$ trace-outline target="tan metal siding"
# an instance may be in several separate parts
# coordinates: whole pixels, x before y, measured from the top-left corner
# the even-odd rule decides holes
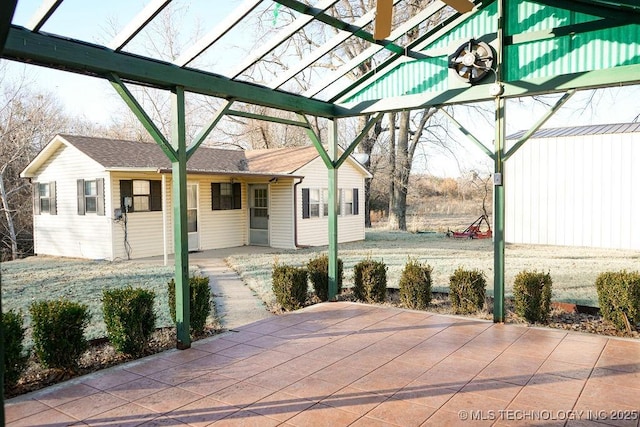
[[[34,249],[36,254],[87,258],[92,259],[111,259],[111,218],[109,214],[111,210],[108,175],[98,164],[82,155],[79,151],[71,147],[63,146],[46,161],[32,180],[34,182],[56,182],[57,215],[42,214],[34,216]],[[77,215],[77,179],[93,180],[99,178],[105,179],[105,216],[100,216],[94,213],[83,215]]]
[[[630,249],[640,249],[640,224],[633,219],[640,206],[637,195],[640,190],[640,173],[636,166],[640,160],[640,150],[637,143],[640,134],[592,135],[535,139],[527,142],[506,164],[505,172],[506,210],[506,238],[507,242]]]

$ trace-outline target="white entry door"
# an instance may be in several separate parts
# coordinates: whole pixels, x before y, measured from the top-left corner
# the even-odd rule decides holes
[[[188,251],[195,251],[199,250],[198,216],[198,183],[187,183],[187,217],[188,239]]]
[[[250,211],[250,217],[249,236],[250,244],[255,245],[260,245],[269,246],[269,234],[268,187],[266,184],[254,185],[249,185]]]

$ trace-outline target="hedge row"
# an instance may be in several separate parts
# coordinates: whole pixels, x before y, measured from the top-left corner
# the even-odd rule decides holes
[[[600,308],[603,318],[610,321],[619,329],[631,330],[640,324],[640,272],[603,272],[596,280]],[[274,264],[272,276],[274,294],[278,303],[287,311],[303,307],[308,298],[308,280],[312,283],[315,294],[322,302],[328,299],[328,255],[322,255],[309,261],[305,268]],[[552,281],[550,273],[524,270],[516,276],[513,288],[515,314],[532,323],[547,322],[551,311]],[[484,272],[476,269],[467,270],[459,266],[449,278],[449,296],[454,313],[467,314],[481,310],[485,306],[486,280]],[[431,302],[432,267],[410,257],[402,272],[399,284],[399,294],[402,305],[412,309],[425,309]],[[366,259],[354,265],[354,284],[352,290],[355,298],[367,302],[379,303],[385,301],[387,285],[387,266],[381,261]],[[338,259],[338,294],[341,290],[343,277],[343,262]]]
[[[90,315],[88,306],[67,300],[36,301],[30,305],[29,310],[32,319],[33,353],[43,367],[67,370],[77,369],[80,357],[88,347],[84,332],[90,321]],[[117,351],[137,357],[144,354],[155,328],[156,317],[153,308],[155,295],[153,291],[129,286],[121,289],[105,290],[102,297],[103,305],[103,314],[109,340]],[[15,385],[24,371],[29,355],[23,344],[25,333],[22,313],[10,311],[2,314],[0,326],[3,330],[5,351],[3,371],[7,390]],[[211,311],[211,292],[209,286],[209,279],[205,277],[192,277],[189,282],[191,311],[190,324],[191,334],[196,335],[204,331],[208,317]],[[168,282],[170,312],[175,323],[176,316],[175,281]]]

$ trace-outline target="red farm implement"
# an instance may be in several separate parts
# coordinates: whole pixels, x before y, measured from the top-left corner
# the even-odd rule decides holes
[[[447,231],[446,236],[455,238],[464,239],[483,239],[492,237],[492,232],[490,224],[487,216],[483,214],[463,231],[462,232],[458,232],[450,230]]]

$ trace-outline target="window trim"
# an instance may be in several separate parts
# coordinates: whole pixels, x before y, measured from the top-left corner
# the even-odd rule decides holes
[[[34,215],[40,215],[45,213],[51,215],[57,215],[57,203],[56,181],[52,181],[48,182],[33,182],[33,211]],[[47,185],[49,195],[46,197],[40,197],[40,185]],[[49,200],[49,206],[48,210],[42,209],[42,200],[47,199]]]
[[[85,191],[85,179],[77,179],[77,211],[78,215],[85,215],[88,213],[95,214],[99,216],[105,216],[104,184],[104,178],[95,178],[97,179],[86,180],[87,182],[94,181],[96,182],[96,196],[86,196]],[[86,212],[86,197],[96,197],[96,212]]]
[[[242,209],[242,188],[241,183],[223,182],[211,182],[211,211],[238,210]],[[231,185],[231,195],[226,195],[223,197],[230,197],[223,206],[222,191],[222,184]]]
[[[128,179],[126,180],[119,180],[120,198],[120,207],[123,213],[125,210],[125,205],[124,201],[125,197],[131,197],[132,206],[126,210],[128,213],[141,212],[158,212],[163,210],[162,199],[162,180],[136,179]],[[147,196],[146,194],[134,194],[133,187],[133,181],[144,181],[149,182],[149,193],[148,195],[149,200],[148,204],[149,208],[148,210],[142,210],[136,209],[135,202],[135,196]]]

